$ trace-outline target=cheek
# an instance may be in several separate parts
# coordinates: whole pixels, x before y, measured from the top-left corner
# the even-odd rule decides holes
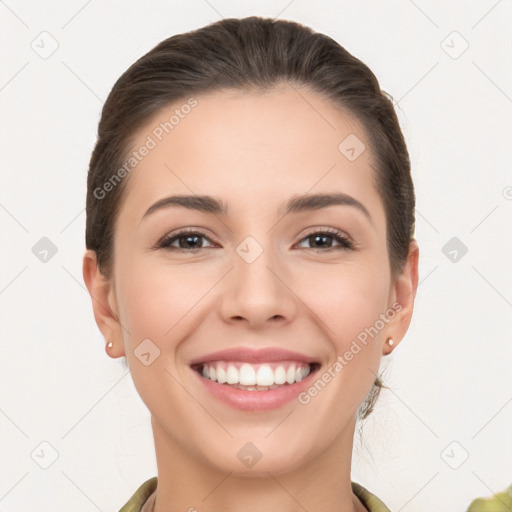
[[[149,337],[162,338],[199,300],[204,293],[204,276],[198,274],[197,270],[191,274],[184,266],[170,266],[156,262],[148,257],[146,262],[141,258],[140,262],[136,259],[125,260],[119,267],[118,293],[121,313],[124,317],[128,331]]]
[[[381,266],[364,266],[352,265],[328,271],[323,275],[318,274],[300,291],[300,296],[307,297],[306,303],[322,321],[317,323],[323,327],[323,334],[330,344],[332,355],[332,361],[339,364],[331,370],[335,386],[329,386],[332,392],[340,393],[347,404],[351,402],[355,409],[364,398],[372,385],[380,364],[383,329],[387,324],[382,318],[391,319],[386,316],[389,288],[389,276]]]
[[[315,269],[314,275],[303,272],[301,278],[295,281],[299,289],[297,295],[304,299],[305,303],[319,316],[322,321],[329,338],[337,340],[338,348],[343,349],[345,343],[378,320],[380,314],[386,311],[389,292],[389,276],[382,265],[371,265],[355,263],[346,265],[326,265],[323,269],[319,268]]]
[[[192,331],[198,320],[194,306],[198,304],[204,294],[211,286],[203,280],[191,279],[190,273],[181,268],[154,264],[139,261],[135,259],[126,259],[118,265],[119,275],[117,291],[119,298],[120,317],[125,328],[124,333],[125,351],[134,384],[141,398],[150,411],[166,414],[171,396],[173,404],[186,404],[189,398],[178,383],[182,377],[177,371],[176,350],[178,345]],[[180,431],[179,416],[166,417],[165,424],[173,431]],[[150,353],[146,360],[147,366],[144,361],[144,353]]]

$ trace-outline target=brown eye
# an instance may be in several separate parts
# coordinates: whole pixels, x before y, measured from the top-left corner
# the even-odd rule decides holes
[[[193,252],[208,248],[203,245],[203,240],[210,240],[204,233],[197,231],[182,231],[176,234],[164,238],[158,245],[159,248],[164,248],[170,250],[174,250],[188,252]]]
[[[306,247],[306,249],[311,249],[316,251],[327,252],[334,250],[348,250],[353,249],[353,243],[339,231],[335,230],[325,229],[323,230],[310,233],[299,242],[308,241],[312,247]],[[337,242],[337,247],[332,245]]]

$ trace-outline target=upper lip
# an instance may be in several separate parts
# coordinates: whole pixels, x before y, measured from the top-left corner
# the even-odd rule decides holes
[[[291,360],[303,362],[310,364],[315,363],[317,360],[309,356],[296,352],[276,347],[272,347],[260,349],[256,349],[248,347],[237,347],[239,348],[226,349],[195,358],[190,363],[191,366],[197,364],[220,360],[231,361],[239,361],[251,363],[277,362]]]

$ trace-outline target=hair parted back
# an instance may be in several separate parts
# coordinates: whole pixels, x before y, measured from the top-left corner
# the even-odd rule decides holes
[[[100,199],[94,194],[123,164],[139,128],[161,109],[191,96],[228,89],[249,90],[266,90],[284,82],[297,87],[306,87],[330,100],[336,106],[354,116],[365,129],[375,156],[374,180],[386,213],[387,243],[391,273],[395,275],[403,268],[414,233],[415,194],[410,171],[410,159],[391,97],[381,90],[377,79],[370,69],[331,38],[296,22],[251,16],[240,19],[234,18],[224,19],[196,30],[167,38],[131,65],[115,83],[102,109],[97,140],[90,160],[87,183],[85,243],[87,248],[96,252],[99,269],[106,278],[110,277],[113,269],[114,227],[129,176],[125,178],[104,197]],[[359,411],[359,419],[365,419],[371,412],[383,385],[378,377]]]

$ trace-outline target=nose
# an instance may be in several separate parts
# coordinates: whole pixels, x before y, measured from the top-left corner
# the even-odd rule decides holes
[[[271,250],[264,250],[255,261],[249,262],[245,260],[235,252],[233,256],[233,268],[223,281],[220,312],[225,322],[243,324],[256,329],[271,325],[284,325],[292,321],[297,311],[297,298],[294,294],[290,274],[278,260],[270,254]]]

